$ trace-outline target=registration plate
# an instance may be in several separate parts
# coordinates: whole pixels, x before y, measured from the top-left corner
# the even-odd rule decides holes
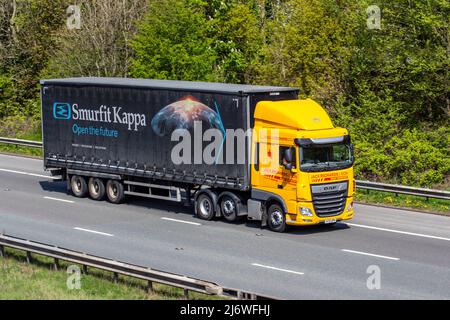
[[[329,220],[325,220],[324,223],[327,224],[334,223],[338,220],[334,219],[327,219]]]

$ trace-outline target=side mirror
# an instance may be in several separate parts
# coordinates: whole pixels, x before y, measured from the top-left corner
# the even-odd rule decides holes
[[[284,149],[284,154],[283,156],[286,161],[290,163],[292,163],[292,150],[290,149],[286,149],[285,151]]]
[[[292,164],[291,163],[287,163],[283,165],[286,170],[292,170]]]

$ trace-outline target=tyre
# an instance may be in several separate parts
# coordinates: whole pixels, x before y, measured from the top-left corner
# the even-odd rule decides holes
[[[105,188],[104,181],[98,178],[90,178],[88,184],[88,188],[90,197],[94,200],[95,200],[99,201],[104,199],[106,193]]]
[[[199,195],[196,201],[196,213],[199,218],[203,220],[212,220],[215,214],[215,209],[214,211],[215,206],[213,201],[211,197],[206,193],[201,193],[203,194]]]
[[[236,221],[238,217],[239,203],[238,203],[236,198],[229,195],[224,195],[221,197],[220,204],[220,210],[222,215],[227,221],[231,222]]]
[[[123,202],[125,197],[123,184],[119,181],[115,180],[108,180],[106,187],[106,193],[107,197],[110,202],[115,204],[119,204]]]
[[[284,232],[286,228],[286,220],[284,211],[280,205],[276,204],[272,204],[269,208],[267,214],[267,223],[270,229],[271,230],[277,232]]]
[[[71,177],[70,184],[71,190],[74,196],[81,198],[86,196],[88,192],[88,190],[85,178],[81,176],[75,175]]]

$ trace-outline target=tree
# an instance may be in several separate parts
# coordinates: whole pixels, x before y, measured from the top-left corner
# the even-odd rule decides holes
[[[159,0],[150,2],[148,12],[139,25],[139,31],[131,45],[135,53],[135,58],[132,63],[131,75],[135,77],[148,78],[217,81],[217,78],[214,73],[214,63],[217,57],[213,47],[213,41],[209,36],[209,25],[205,13],[206,5],[203,1],[185,0]]]
[[[99,76],[114,77],[125,77],[129,74],[132,51],[129,45],[130,39],[135,35],[137,22],[147,10],[147,0],[120,0],[116,1],[102,0],[83,0],[79,5],[81,9],[81,29],[74,29],[70,30],[63,28],[56,36],[56,45],[52,53],[52,57],[43,75],[47,77]]]
[[[0,20],[0,37],[2,41],[0,45],[0,71],[3,75],[0,86],[2,89],[0,99],[0,114],[10,114],[18,111],[27,114],[36,112],[37,105],[35,101],[38,91],[39,74],[46,65],[49,58],[50,51],[54,44],[53,33],[62,26],[65,21],[65,0],[0,0],[0,12],[2,16]]]

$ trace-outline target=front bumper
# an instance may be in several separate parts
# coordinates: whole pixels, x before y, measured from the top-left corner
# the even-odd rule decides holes
[[[297,202],[297,208],[304,207],[308,208],[312,211],[312,216],[304,216],[299,213],[293,214],[290,213],[286,214],[286,224],[291,225],[311,225],[324,224],[331,223],[343,220],[348,220],[353,218],[354,211],[353,204],[353,197],[348,197],[345,205],[344,210],[340,215],[323,217],[318,217],[315,213],[312,202]],[[352,204],[350,211],[348,208],[350,204]]]

